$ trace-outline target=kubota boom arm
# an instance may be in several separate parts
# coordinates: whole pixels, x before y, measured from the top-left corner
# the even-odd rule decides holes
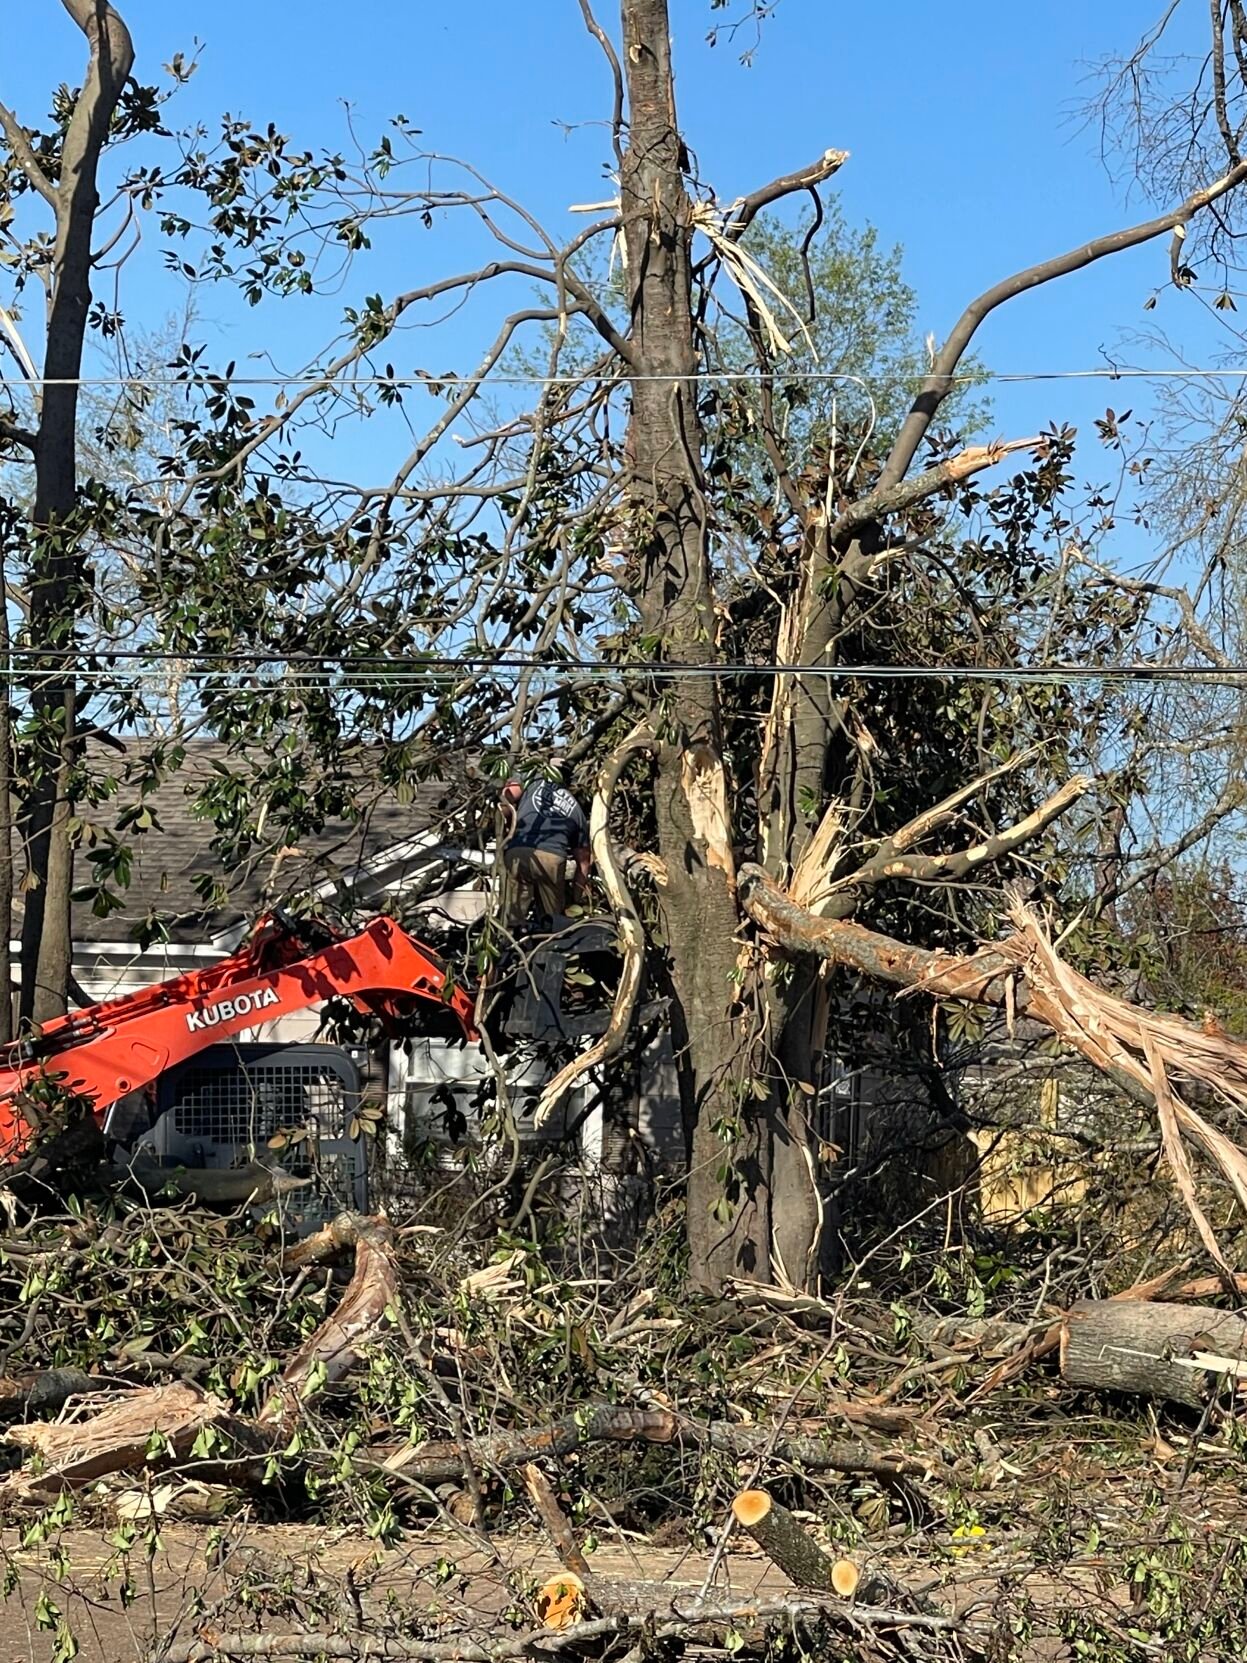
[[[467,1041],[478,1040],[473,993],[453,983],[444,963],[388,917],[377,917],[356,934],[338,937],[322,923],[311,926],[320,939],[311,942],[298,925],[275,914],[261,921],[249,939],[232,955],[211,966],[87,1008],[47,1024],[38,1038],[0,1050],[0,1162],[17,1160],[33,1135],[17,1103],[24,1089],[40,1077],[54,1078],[60,1087],[90,1100],[97,1120],[103,1123],[110,1107],[129,1094],[154,1082],[164,1071],[220,1040],[335,997],[348,998],[361,1012],[400,1021],[418,1000],[432,1001],[453,1013]]]

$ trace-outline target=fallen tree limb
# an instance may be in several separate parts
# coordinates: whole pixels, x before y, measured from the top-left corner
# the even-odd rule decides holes
[[[764,1427],[744,1427],[725,1422],[695,1422],[665,1410],[639,1410],[602,1405],[542,1427],[494,1434],[469,1441],[467,1452],[477,1469],[506,1471],[545,1457],[564,1457],[593,1442],[645,1442],[711,1449],[746,1461],[769,1453],[775,1460],[814,1471],[865,1473],[886,1477],[929,1477],[939,1463],[900,1452],[877,1451],[859,1440],[833,1440],[811,1435],[774,1437],[773,1431]],[[453,1482],[463,1475],[463,1451],[449,1440],[389,1451],[379,1462],[381,1469],[429,1483]]]
[[[210,1637],[163,1645],[148,1654],[148,1663],[219,1663],[228,1658],[300,1659],[323,1658],[349,1663],[369,1663],[375,1659],[413,1660],[417,1663],[503,1663],[510,1659],[580,1649],[596,1641],[654,1630],[657,1640],[681,1637],[711,1624],[734,1629],[747,1624],[790,1626],[828,1619],[850,1628],[911,1629],[950,1633],[964,1633],[972,1626],[959,1616],[849,1607],[840,1602],[804,1596],[753,1604],[701,1606],[694,1615],[679,1614],[665,1620],[657,1613],[606,1617],[573,1625],[561,1633],[542,1628],[497,1639],[464,1635],[446,1641],[406,1639],[394,1636],[328,1634],[321,1630],[256,1633],[210,1631]]]
[[[524,1469],[525,1487],[546,1531],[567,1569],[583,1579],[591,1577],[590,1566],[547,1478],[535,1463],[528,1463]]]
[[[70,1397],[98,1391],[104,1383],[75,1368],[55,1368],[13,1378],[0,1378],[0,1420],[20,1419],[27,1415],[48,1416],[59,1412]]]
[[[154,1195],[170,1190],[184,1198],[209,1206],[265,1205],[311,1184],[311,1178],[296,1177],[275,1164],[256,1161],[234,1168],[202,1168],[166,1167],[140,1157],[134,1157],[127,1169],[138,1184]]]
[[[187,1459],[204,1434],[217,1434],[230,1451],[225,1461],[246,1465],[285,1442],[300,1416],[304,1394],[314,1382],[330,1383],[344,1376],[375,1336],[400,1294],[393,1231],[384,1219],[345,1214],[332,1225],[338,1247],[352,1240],[355,1251],[354,1275],[337,1306],[290,1359],[255,1421],[235,1414],[225,1402],[185,1380],[85,1396],[75,1419],[58,1424],[32,1423],[10,1428],[7,1441],[38,1456],[42,1467],[37,1476],[19,1472],[0,1485],[0,1492],[20,1496],[43,1490],[89,1483],[107,1474],[151,1467],[160,1470]]]
[[[1200,1408],[1213,1396],[1219,1381],[1229,1380],[1238,1392],[1247,1387],[1247,1314],[1197,1306],[1139,1301],[1081,1300],[1066,1313],[1060,1332],[1060,1367],[1063,1380],[1071,1386],[1135,1393]]]
[[[1166,1156],[1182,1196],[1208,1252],[1230,1279],[1230,1271],[1194,1189],[1184,1138],[1198,1145],[1227,1179],[1241,1205],[1247,1209],[1247,1154],[1180,1097],[1170,1076],[1195,1083],[1247,1114],[1247,1046],[1215,1027],[1200,1027],[1179,1018],[1149,1011],[1102,991],[1061,960],[1037,916],[1019,904],[1010,909],[1015,932],[999,943],[967,956],[915,947],[849,922],[820,918],[793,903],[759,865],[747,863],[739,874],[739,894],[746,912],[787,952],[815,956],[907,990],[994,1006],[1040,1021],[1125,1090],[1157,1113]]]
[[[298,1418],[303,1393],[314,1377],[331,1384],[352,1369],[362,1350],[376,1334],[399,1297],[399,1279],[393,1230],[385,1219],[343,1214],[332,1226],[342,1239],[351,1236],[356,1254],[353,1276],[336,1308],[308,1338],[285,1367],[276,1388],[262,1408],[258,1418],[261,1426],[291,1427]]]

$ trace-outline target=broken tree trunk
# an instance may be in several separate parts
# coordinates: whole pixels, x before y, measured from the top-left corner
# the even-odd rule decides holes
[[[1247,1314],[1167,1303],[1113,1300],[1081,1300],[1065,1316],[1061,1331],[1060,1364],[1062,1377],[1068,1385],[1135,1393],[1196,1407],[1203,1407],[1224,1377],[1247,1383]]]
[[[85,1398],[80,1406],[85,1418],[55,1424],[36,1422],[10,1428],[6,1441],[39,1457],[39,1473],[15,1473],[2,1488],[17,1497],[88,1484],[110,1473],[149,1466],[162,1467],[188,1457],[197,1439],[208,1429],[219,1431],[236,1444],[247,1444],[248,1425],[232,1415],[226,1402],[188,1383],[180,1382]]]

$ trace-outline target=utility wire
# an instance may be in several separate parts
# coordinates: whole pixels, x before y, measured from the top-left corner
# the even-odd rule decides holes
[[[158,649],[51,649],[12,649],[11,659],[35,660],[32,665],[2,664],[0,675],[31,679],[42,662],[76,665],[75,674],[116,679],[116,664],[133,664],[140,675],[156,675],[155,665],[204,665],[199,675],[227,675],[236,670],[281,669],[282,679],[308,683],[414,685],[435,680],[453,680],[478,671],[509,675],[583,675],[589,680],[634,677],[645,680],[740,679],[807,677],[841,680],[933,680],[939,682],[1187,682],[1236,688],[1247,680],[1247,665],[1151,664],[1145,660],[1123,660],[1117,664],[1022,664],[1000,665],[887,664],[637,664],[612,664],[593,659],[542,659],[464,655],[426,661],[269,654],[174,652]]]
[[[698,381],[740,383],[770,383],[790,381],[835,382],[860,379],[844,373],[797,369],[766,372],[699,370],[687,373],[633,374],[625,372],[592,375],[587,373],[553,376],[498,374],[475,375],[335,376],[309,374],[289,376],[226,376],[204,371],[193,377],[106,376],[65,378],[31,377],[0,377],[0,387],[57,386],[158,388],[165,387],[192,389],[209,383],[227,387],[301,387],[343,392],[362,387],[453,388],[468,386],[578,386],[589,380],[618,382],[621,387],[638,382]],[[1079,380],[1180,379],[1246,379],[1247,366],[1176,368],[1146,368],[1108,365],[1082,369],[1027,372],[976,370],[940,378],[950,383],[977,384],[988,382],[1011,384]]]

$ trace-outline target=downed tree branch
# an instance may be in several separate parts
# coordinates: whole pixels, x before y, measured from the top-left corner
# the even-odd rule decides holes
[[[165,1645],[149,1655],[149,1663],[222,1663],[222,1658],[331,1659],[351,1663],[371,1663],[375,1659],[411,1660],[415,1663],[503,1663],[507,1660],[571,1650],[578,1651],[593,1642],[656,1630],[654,1637],[661,1641],[691,1634],[709,1624],[731,1630],[747,1625],[771,1625],[788,1632],[794,1625],[829,1619],[845,1626],[963,1633],[972,1625],[959,1616],[876,1609],[846,1608],[834,1599],[818,1599],[808,1596],[751,1604],[700,1606],[694,1614],[665,1615],[661,1609],[638,1615],[620,1615],[574,1624],[561,1633],[543,1628],[498,1639],[465,1635],[446,1641],[407,1639],[391,1635],[329,1634],[322,1630],[252,1633],[211,1630],[208,1637]],[[674,1599],[685,1590],[666,1584]]]
[[[295,1177],[276,1164],[256,1160],[235,1168],[193,1168],[160,1166],[155,1162],[136,1155],[126,1168],[137,1183],[154,1196],[169,1191],[204,1205],[253,1206],[266,1205],[311,1183],[311,1178]]]
[[[258,1419],[261,1426],[292,1427],[299,1415],[304,1390],[316,1375],[324,1383],[335,1383],[353,1367],[363,1349],[376,1334],[400,1296],[394,1232],[385,1219],[343,1214],[331,1227],[344,1240],[349,1235],[354,1237],[355,1265],[351,1280],[336,1308],[308,1338],[285,1367],[275,1389],[261,1409]]]
[[[112,1472],[167,1467],[188,1458],[201,1437],[217,1433],[239,1467],[285,1443],[301,1413],[304,1394],[311,1384],[337,1381],[354,1365],[400,1297],[393,1231],[384,1219],[345,1214],[314,1239],[322,1250],[329,1239],[339,1246],[354,1240],[355,1273],[337,1306],[290,1359],[255,1421],[235,1414],[226,1402],[184,1380],[85,1397],[74,1420],[56,1424],[34,1423],[13,1427],[6,1435],[8,1442],[38,1455],[42,1468],[36,1476],[19,1471],[0,1485],[0,1491],[23,1497],[37,1490],[83,1485]],[[221,1458],[212,1439],[214,1460]]]
[[[546,1476],[535,1463],[528,1463],[524,1469],[525,1487],[546,1531],[567,1569],[584,1579],[592,1575],[589,1564]]]
[[[601,1405],[542,1427],[498,1433],[471,1440],[466,1449],[476,1468],[506,1471],[545,1457],[564,1457],[593,1442],[647,1442],[710,1449],[745,1461],[764,1455],[807,1470],[873,1474],[885,1477],[930,1477],[938,1463],[900,1452],[875,1450],[859,1440],[831,1440],[812,1435],[775,1438],[769,1429],[687,1420],[668,1410],[641,1410]],[[382,1470],[431,1483],[455,1482],[463,1473],[463,1450],[448,1440],[378,1453]]]
[[[590,844],[618,926],[623,961],[607,1027],[592,1045],[566,1065],[543,1088],[532,1120],[535,1128],[543,1127],[578,1081],[618,1051],[627,1036],[643,978],[645,958],[645,935],[610,834],[609,817],[614,793],[625,766],[638,751],[651,749],[655,741],[647,722],[639,723],[608,759],[600,771],[590,814]]]
[[[99,1391],[104,1383],[75,1368],[55,1368],[13,1378],[0,1378],[0,1420],[19,1419],[27,1415],[43,1417],[60,1412],[70,1397]]]
[[[1217,1027],[1201,1027],[1169,1015],[1147,1011],[1098,988],[1061,960],[1038,918],[1019,903],[1009,910],[1015,931],[1003,941],[968,956],[914,947],[848,922],[818,918],[788,898],[761,867],[751,863],[741,868],[739,891],[744,910],[787,952],[816,956],[907,990],[996,1006],[1041,1022],[1134,1097],[1158,1113],[1164,1145],[1182,1194],[1209,1253],[1229,1278],[1230,1271],[1189,1179],[1182,1138],[1190,1138],[1213,1160],[1247,1210],[1247,1155],[1172,1090],[1170,1073],[1204,1087],[1242,1112],[1247,1112],[1247,1047]]]
[[[11,1427],[4,1437],[7,1442],[38,1457],[40,1467],[38,1473],[16,1472],[0,1486],[0,1492],[23,1499],[33,1494],[89,1484],[110,1473],[149,1466],[163,1468],[188,1458],[197,1440],[209,1429],[246,1448],[251,1430],[247,1423],[234,1416],[225,1401],[182,1381],[84,1398],[79,1405],[80,1418],[58,1423],[35,1422]]]

